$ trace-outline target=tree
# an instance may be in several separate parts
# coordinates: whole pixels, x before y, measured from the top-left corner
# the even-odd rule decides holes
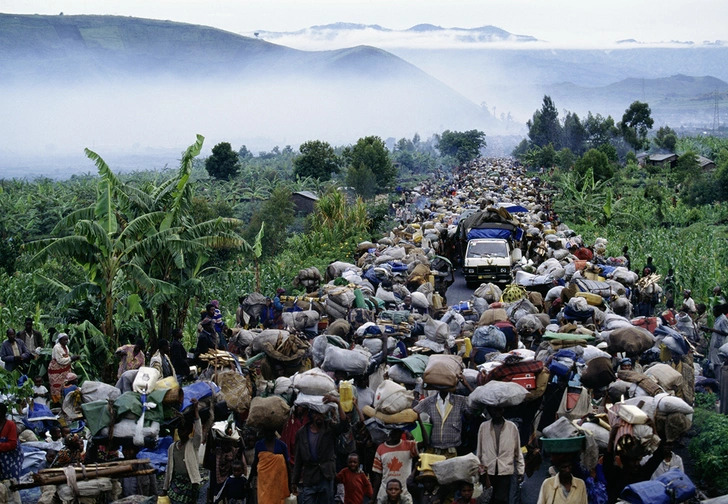
[[[360,170],[362,165],[370,170],[376,179],[376,189],[383,190],[392,185],[397,175],[397,171],[391,160],[387,149],[382,139],[377,136],[369,136],[359,139],[355,145],[344,148],[343,156],[349,168],[356,167],[355,170]]]
[[[271,192],[270,196],[252,216],[244,234],[247,241],[253,244],[265,221],[265,229],[262,239],[262,246],[266,253],[272,256],[280,252],[283,248],[285,242],[289,235],[289,227],[295,222],[295,207],[291,199],[291,191],[283,185],[279,185]]]
[[[524,138],[512,151],[511,156],[522,162],[524,156],[528,153],[529,147],[528,141]]]
[[[615,125],[614,119],[610,116],[604,117],[599,114],[594,115],[589,111],[587,118],[583,123],[586,133],[586,148],[596,148],[609,142],[618,135],[619,131]]]
[[[206,159],[205,167],[209,175],[217,179],[232,179],[239,171],[240,167],[238,153],[236,153],[228,142],[221,142],[213,147],[211,156]]]
[[[678,140],[676,132],[668,126],[661,126],[658,130],[654,139],[654,142],[657,147],[661,149],[664,149],[670,152],[674,152]]]
[[[561,126],[558,119],[558,112],[550,96],[544,95],[542,108],[534,113],[533,118],[526,123],[529,129],[528,134],[531,143],[540,147],[544,147],[550,143],[557,149],[561,147]]]
[[[566,116],[564,118],[562,133],[562,148],[567,148],[578,155],[583,154],[587,135],[586,130],[576,113],[567,112]]]
[[[452,156],[461,164],[465,164],[477,158],[480,154],[480,150],[486,146],[485,137],[485,133],[477,130],[472,130],[461,132],[447,130],[442,133],[439,141],[438,148],[443,155]]]
[[[613,176],[613,169],[606,154],[596,149],[590,149],[574,164],[574,171],[580,176],[584,177],[590,169],[592,173],[595,181],[607,180]]]
[[[373,198],[376,193],[376,177],[370,168],[362,164],[355,166],[350,166],[347,171],[346,184],[354,189],[355,193],[363,199],[366,200]]]
[[[639,150],[648,146],[647,137],[648,131],[652,128],[654,121],[651,117],[651,110],[648,104],[640,101],[634,101],[625,112],[619,125],[622,135],[626,142],[636,150]]]
[[[567,171],[573,167],[576,157],[570,149],[566,147],[557,152],[556,159],[556,163],[558,167],[562,170]]]
[[[248,150],[248,149],[246,145],[242,145],[240,149],[238,151],[238,155],[240,159],[245,161],[246,160],[252,159],[254,156],[252,152]]]
[[[673,178],[676,184],[680,184],[684,182],[689,182],[698,178],[701,174],[701,168],[694,151],[689,150],[678,157],[673,173]]]
[[[321,181],[328,181],[331,177],[331,173],[339,173],[340,169],[340,160],[333,148],[329,143],[316,140],[303,143],[299,148],[301,155],[294,160],[294,168],[293,172],[296,177],[310,177],[315,178]]]

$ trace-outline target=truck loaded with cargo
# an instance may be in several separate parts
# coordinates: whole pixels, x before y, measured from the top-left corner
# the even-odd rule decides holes
[[[462,214],[459,220],[458,231],[460,254],[462,261],[463,274],[469,287],[485,283],[491,283],[503,285],[512,283],[513,277],[512,270],[514,264],[521,260],[522,254],[518,245],[523,235],[523,231],[505,208],[490,208],[480,211],[472,211]]]

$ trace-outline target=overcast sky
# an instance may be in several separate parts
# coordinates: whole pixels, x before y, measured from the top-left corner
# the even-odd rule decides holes
[[[427,23],[448,27],[470,28],[491,24],[513,33],[530,35],[558,46],[573,47],[609,46],[613,41],[632,38],[648,42],[677,40],[701,43],[705,40],[728,39],[728,1],[722,0],[417,0],[124,0],[0,0],[0,12],[10,13],[69,14],[110,14],[169,20],[207,25],[245,34],[258,30],[277,31],[293,31],[317,25],[339,22],[375,24],[394,29],[405,29],[420,23]]]

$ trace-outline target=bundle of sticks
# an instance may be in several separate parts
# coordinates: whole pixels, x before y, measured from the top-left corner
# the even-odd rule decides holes
[[[82,464],[74,467],[77,481],[91,480],[104,477],[122,478],[143,475],[153,474],[155,469],[136,469],[135,466],[148,464],[151,459],[130,459],[94,464],[84,465]],[[32,475],[33,481],[11,485],[10,490],[13,491],[47,485],[52,485],[65,484],[67,479],[63,468],[51,468],[47,469],[43,469]]]

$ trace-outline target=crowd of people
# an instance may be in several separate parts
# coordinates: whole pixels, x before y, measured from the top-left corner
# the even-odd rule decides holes
[[[662,280],[652,259],[634,272],[626,245],[619,256],[608,256],[606,239],[587,244],[557,218],[537,179],[509,160],[477,160],[447,178],[433,179],[404,194],[393,210],[403,222],[380,240],[361,244],[353,262],[333,262],[324,274],[304,269],[293,284],[304,286],[306,293],[291,297],[281,288],[270,298],[253,294],[240,298],[234,327],[226,326],[218,300],[211,301],[200,315],[195,344],[187,349],[180,328],[153,344],[152,352],[141,337],[115,350],[118,367],[116,385],[78,380],[67,333],[55,333],[47,374],[33,377],[33,396],[21,404],[7,396],[0,404],[0,480],[22,481],[27,472],[123,459],[148,459],[159,475],[122,478],[113,492],[93,498],[109,502],[143,502],[140,495],[184,504],[198,501],[259,504],[362,504],[609,503],[646,495],[645,483],[668,485],[685,467],[674,450],[689,428],[695,389],[721,390],[721,412],[728,410],[728,308],[718,286],[711,297],[714,321],[709,341],[704,336],[709,310],[685,289],[679,301],[672,271]],[[498,202],[518,203],[529,211],[508,216],[524,230],[522,260],[514,267],[514,283],[504,287],[484,282],[467,301],[450,304],[434,287],[432,261],[440,254],[458,264],[457,222],[464,211],[498,211]],[[21,333],[8,328],[0,353],[5,370],[25,372],[47,343],[28,318]],[[538,494],[529,495],[521,486],[525,478],[541,478]],[[60,495],[47,484],[39,501],[60,502]],[[550,466],[548,477],[537,469]]]

